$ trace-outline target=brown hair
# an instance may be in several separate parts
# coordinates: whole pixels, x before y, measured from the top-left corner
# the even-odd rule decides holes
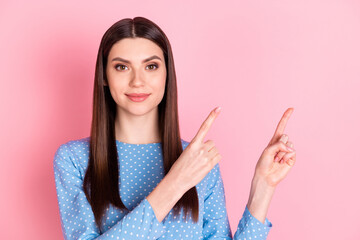
[[[83,185],[86,196],[92,208],[95,218],[96,223],[100,229],[102,218],[106,207],[110,204],[121,209],[126,209],[120,197],[118,180],[119,182],[118,158],[115,135],[115,127],[116,105],[110,93],[109,87],[104,85],[107,81],[106,72],[107,60],[111,47],[118,41],[124,38],[132,38],[139,37],[149,39],[158,45],[162,50],[164,55],[167,72],[165,91],[163,99],[158,105],[159,119],[159,125],[163,155],[164,173],[166,175],[183,150],[180,136],[178,114],[177,95],[177,87],[175,69],[171,46],[169,41],[164,32],[154,22],[142,17],[136,17],[132,19],[126,18],[115,23],[107,30],[102,38],[99,48],[97,57],[94,82],[92,123],[90,137],[90,146],[89,161],[84,180]],[[174,206],[174,214],[178,216],[183,207],[186,219],[191,210],[193,221],[198,222],[198,197],[195,185],[186,192]]]

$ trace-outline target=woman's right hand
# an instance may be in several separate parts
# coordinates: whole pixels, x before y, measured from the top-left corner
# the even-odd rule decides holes
[[[219,154],[214,142],[211,140],[203,141],[213,122],[220,112],[220,106],[211,111],[208,117],[203,123],[200,128],[198,132],[192,140],[172,166],[168,174],[175,181],[175,185],[184,193],[199,183],[211,170],[221,159],[221,155]]]

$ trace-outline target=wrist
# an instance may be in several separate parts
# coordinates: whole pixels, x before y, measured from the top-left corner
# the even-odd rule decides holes
[[[162,221],[182,196],[182,194],[169,176],[165,176],[153,190],[146,198],[149,202],[153,209],[156,217],[159,222],[163,222]]]
[[[264,224],[265,220],[270,203],[273,195],[275,191],[275,187],[273,186],[268,185],[265,179],[261,177],[254,175],[253,179],[252,180],[249,198],[248,200],[247,207],[251,214],[256,218]]]
[[[169,187],[169,189],[172,194],[180,199],[187,190],[185,186],[174,176],[169,172],[164,178],[163,181],[166,182]]]
[[[266,190],[268,192],[273,192],[275,190],[276,186],[277,185],[273,185],[269,184],[269,180],[266,177],[262,176],[261,176],[255,172],[254,177],[253,175],[252,181],[251,183],[252,187],[257,188],[261,188],[262,190]]]

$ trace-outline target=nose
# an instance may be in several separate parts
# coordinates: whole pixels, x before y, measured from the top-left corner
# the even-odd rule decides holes
[[[140,87],[144,85],[144,83],[143,76],[138,72],[134,72],[134,73],[129,83],[130,86],[133,87]]]

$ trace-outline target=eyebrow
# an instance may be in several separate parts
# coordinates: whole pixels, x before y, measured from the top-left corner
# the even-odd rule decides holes
[[[142,63],[148,62],[149,61],[153,59],[159,59],[161,62],[161,58],[155,55],[152,56],[147,58],[142,61]],[[113,61],[122,61],[128,63],[132,63],[128,60],[124,59],[120,57],[116,57],[111,60]]]

